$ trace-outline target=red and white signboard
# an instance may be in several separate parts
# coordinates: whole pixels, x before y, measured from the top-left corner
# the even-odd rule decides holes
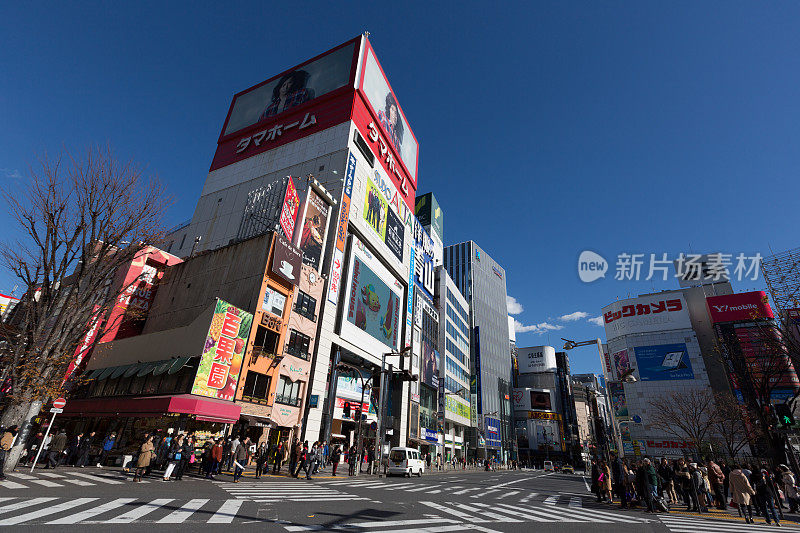
[[[292,177],[289,176],[285,195],[280,217],[280,224],[287,239],[291,242],[293,238],[294,231],[299,204],[299,198]]]
[[[658,294],[617,301],[603,308],[603,313],[606,335],[608,340],[624,335],[631,334],[680,329],[691,329],[691,323],[686,302],[681,295],[672,293],[663,295]]]
[[[64,408],[66,404],[66,400],[62,397],[59,398],[53,401],[53,407],[55,408],[62,409]]]
[[[759,319],[772,319],[774,315],[768,301],[765,291],[753,291],[751,292],[708,297],[706,301],[711,318],[713,323],[754,320]]]

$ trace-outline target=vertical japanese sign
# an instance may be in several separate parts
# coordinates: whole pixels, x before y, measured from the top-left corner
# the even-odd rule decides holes
[[[287,187],[283,204],[280,217],[280,224],[287,239],[291,242],[293,238],[296,218],[299,206],[299,198],[292,177],[288,177]]]
[[[410,261],[409,276],[407,294],[406,328],[405,337],[405,343],[404,347],[409,347],[412,343],[412,320],[414,309],[414,293],[413,289],[414,283],[414,275],[415,253],[413,245],[410,249]]]
[[[204,348],[202,356],[191,392],[193,394],[226,400],[232,400],[235,394],[244,354],[252,323],[253,315],[238,308],[218,298]]]
[[[339,294],[341,287],[341,277],[344,259],[344,250],[347,233],[353,184],[355,176],[356,162],[356,157],[350,152],[348,161],[337,229],[336,238],[336,245],[333,252],[333,258],[331,266],[330,281],[328,293],[328,300],[332,303],[337,304]]]

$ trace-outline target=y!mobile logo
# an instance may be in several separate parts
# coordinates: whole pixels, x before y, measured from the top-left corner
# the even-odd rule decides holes
[[[608,263],[603,257],[596,253],[591,251],[586,250],[580,253],[578,261],[578,275],[582,282],[589,283],[604,277],[608,269]]]

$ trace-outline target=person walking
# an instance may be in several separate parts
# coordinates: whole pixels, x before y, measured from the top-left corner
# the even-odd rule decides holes
[[[753,469],[752,478],[752,486],[755,492],[757,506],[759,507],[768,525],[771,524],[771,514],[777,526],[781,526],[774,504],[774,499],[766,478],[761,470],[757,467]]]
[[[712,460],[707,461],[708,477],[713,493],[715,505],[718,509],[723,510],[727,508],[723,485],[724,484],[725,476],[720,466]]]
[[[337,476],[337,470],[341,457],[341,450],[339,444],[335,445],[331,454],[332,472],[332,476]]]
[[[236,439],[237,445],[232,454],[233,460],[234,474],[233,479],[234,483],[238,483],[244,471],[247,461],[247,448],[249,444],[249,438],[245,438],[243,442]]]
[[[94,442],[95,432],[93,431],[89,433],[89,435],[84,437],[80,443],[79,448],[79,457],[75,465],[81,468],[85,468],[89,462],[92,447]]]
[[[13,446],[18,430],[18,425],[12,425],[3,432],[2,438],[0,438],[0,480],[5,479],[4,468],[6,457]]]
[[[302,446],[299,441],[299,439],[295,438],[292,445],[290,449],[289,472],[289,476],[295,477],[295,471],[297,467],[299,456],[302,450]]]
[[[739,515],[745,519],[746,523],[753,523],[751,499],[755,494],[754,490],[745,474],[738,466],[734,466],[734,469],[730,471],[728,478],[732,500],[736,505]]]
[[[45,469],[52,468],[50,469],[55,469],[61,462],[62,457],[67,444],[67,436],[65,430],[62,428],[51,440],[47,456],[47,464],[45,465]]]
[[[264,471],[264,467],[268,460],[269,454],[269,450],[265,442],[262,442],[258,447],[255,454],[255,465],[256,463],[255,479],[260,479]]]
[[[145,441],[140,448],[139,455],[133,481],[136,482],[140,482],[143,474],[149,466],[155,454],[154,451],[153,438],[152,434],[145,439]]]
[[[659,494],[663,497],[666,496],[670,504],[676,503],[677,499],[674,486],[674,471],[672,467],[669,463],[666,458],[662,458],[658,469],[658,473],[660,480],[660,487],[663,487]]]
[[[102,443],[101,448],[101,453],[96,466],[102,468],[105,464],[108,455],[112,449],[115,443],[116,439],[116,434],[117,433],[113,432],[105,438]]]
[[[794,513],[798,512],[798,489],[794,475],[787,465],[782,464],[778,466],[781,469],[782,473],[780,480],[783,486],[783,490],[786,498],[789,504],[789,512]]]
[[[321,457],[321,450],[319,442],[315,442],[309,452],[305,467],[306,479],[311,481],[312,475],[318,463],[318,461]]]
[[[168,453],[168,463],[163,476],[163,481],[169,481],[172,474],[183,457],[183,441],[184,437],[183,434],[179,434],[176,438],[171,441]]]
[[[656,512],[656,501],[659,496],[659,478],[657,473],[649,458],[645,457],[643,461],[643,469],[645,473],[645,495],[647,506],[649,512]]]
[[[210,463],[209,468],[206,474],[206,479],[214,479],[213,476],[219,472],[219,466],[223,458],[223,448],[222,439],[218,438],[213,443],[210,450]]]
[[[691,482],[690,487],[690,496],[696,512],[707,513],[708,509],[704,502],[705,500],[700,497],[705,490],[704,479],[702,471],[698,467],[697,463],[689,463],[689,470]]]
[[[277,448],[275,451],[273,458],[273,468],[272,470],[273,474],[278,474],[282,468],[282,464],[285,462],[288,451],[288,444],[286,438],[278,443]]]
[[[238,435],[231,440],[230,445],[230,450],[226,464],[226,470],[229,471],[233,469],[233,463],[235,460],[235,454],[238,447],[241,442]]]
[[[179,446],[176,450],[176,455],[175,459],[176,463],[176,473],[175,477],[176,481],[181,481],[184,474],[189,464],[191,457],[194,452],[193,436],[179,438]]]
[[[356,468],[358,460],[357,453],[356,445],[352,445],[349,450],[347,459],[349,467],[348,471],[348,475],[352,476],[356,475]]]

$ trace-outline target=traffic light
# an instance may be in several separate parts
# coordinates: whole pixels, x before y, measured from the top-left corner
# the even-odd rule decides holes
[[[788,427],[794,425],[794,420],[792,410],[788,404],[775,404],[774,406],[778,421],[778,424],[783,427]]]
[[[345,402],[343,408],[343,417],[346,418],[351,418],[351,406],[350,402]]]

